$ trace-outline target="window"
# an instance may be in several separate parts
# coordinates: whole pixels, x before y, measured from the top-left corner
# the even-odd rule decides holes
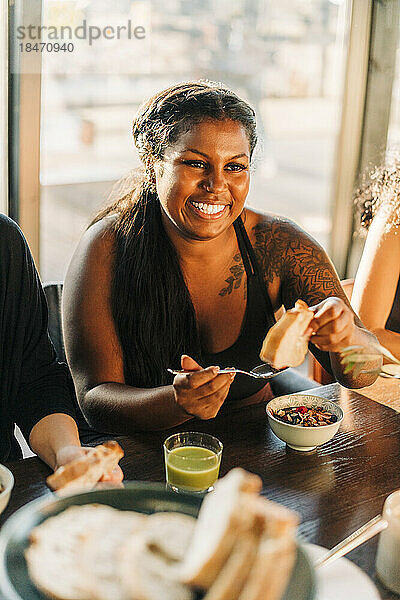
[[[132,119],[139,104],[152,93],[178,81],[207,78],[223,82],[249,101],[257,110],[261,142],[255,162],[249,206],[265,212],[275,212],[291,217],[327,246],[331,229],[330,204],[335,149],[339,126],[348,31],[347,14],[349,0],[282,0],[278,3],[265,0],[168,0],[116,0],[111,4],[106,0],[42,0],[42,25],[47,27],[47,41],[51,43],[50,26],[57,28],[57,34],[79,27],[83,40],[73,35],[74,51],[42,51],[40,183],[40,267],[43,280],[59,280],[64,278],[66,268],[80,235],[96,212],[104,203],[114,181],[138,164],[130,133]],[[146,31],[142,39],[128,39],[126,30],[118,39],[108,39],[104,33],[90,43],[88,27],[111,28],[128,25]]]
[[[388,150],[400,153],[400,41],[399,41],[396,54],[396,59],[395,76],[393,84],[392,98],[389,123],[387,146]],[[398,40],[400,40],[400,23],[399,25]]]

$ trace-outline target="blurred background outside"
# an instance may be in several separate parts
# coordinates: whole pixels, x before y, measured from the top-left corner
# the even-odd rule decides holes
[[[42,280],[63,280],[70,257],[83,231],[97,210],[105,201],[114,181],[138,164],[131,135],[132,119],[139,104],[152,93],[179,81],[204,78],[223,82],[251,103],[257,110],[261,144],[256,157],[248,205],[261,211],[278,213],[291,217],[327,247],[331,227],[331,187],[335,148],[340,120],[347,38],[346,0],[217,0],[118,0],[111,3],[107,0],[83,1],[43,0],[44,21],[69,23],[71,13],[89,22],[100,23],[126,22],[127,18],[146,27],[146,56],[137,55],[130,40],[97,42],[95,55],[74,65],[73,73],[64,73],[54,56],[43,54],[42,78],[40,180],[41,186],[40,265]],[[399,139],[399,111],[393,111],[392,137]]]

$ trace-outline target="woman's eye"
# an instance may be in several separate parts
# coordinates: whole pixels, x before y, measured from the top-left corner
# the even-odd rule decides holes
[[[227,165],[227,168],[228,170],[238,172],[247,169],[246,165],[244,165],[240,163],[231,163]]]
[[[206,163],[202,162],[204,161],[191,160],[182,161],[187,165],[190,166],[197,168],[204,168],[206,167]]]

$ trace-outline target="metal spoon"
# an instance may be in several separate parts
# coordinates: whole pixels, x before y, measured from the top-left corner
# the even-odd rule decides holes
[[[324,565],[326,565],[338,559],[385,529],[388,525],[387,520],[380,515],[379,514],[347,537],[329,551],[323,556],[315,561],[314,567],[318,568]]]
[[[274,369],[271,365],[267,364],[263,364],[254,368],[250,371],[246,371],[241,369],[233,368],[223,368],[219,370],[219,374],[230,373],[239,373],[247,375],[254,378],[260,379],[270,379],[279,373],[284,371],[287,368],[279,369]],[[189,374],[195,372],[193,371],[170,369],[168,368],[167,371],[175,375],[180,374]]]

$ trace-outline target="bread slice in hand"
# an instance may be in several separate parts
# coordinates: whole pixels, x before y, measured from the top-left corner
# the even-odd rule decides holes
[[[248,473],[242,469],[238,468],[232,470],[223,478],[218,481],[213,492],[205,497],[201,506],[193,537],[188,551],[181,568],[180,578],[184,582],[206,590],[213,584],[228,558],[238,538],[242,532],[249,529],[253,522],[253,516],[243,509],[243,498],[259,492],[261,488],[261,481],[258,476]]]
[[[58,495],[68,495],[76,492],[93,488],[103,475],[111,472],[118,464],[119,460],[123,457],[124,453],[122,449],[116,441],[109,441],[90,449],[87,453],[65,465],[60,467],[51,475],[47,478],[46,482],[52,490],[56,491]]]
[[[268,332],[264,340],[260,354],[261,360],[271,365],[276,369],[299,366],[304,361],[308,348],[308,343],[311,334],[306,333],[314,314],[302,300],[298,300],[295,304],[295,307],[286,311],[278,321]]]

